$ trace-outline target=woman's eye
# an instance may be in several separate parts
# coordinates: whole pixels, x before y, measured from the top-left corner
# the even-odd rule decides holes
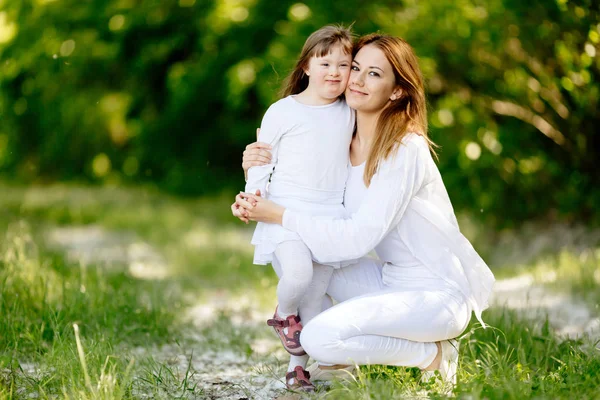
[[[381,76],[378,74],[380,73],[378,73],[374,71],[370,71],[369,74],[369,75],[377,77]]]
[[[351,69],[353,71],[359,71],[359,68],[356,66],[352,66]]]

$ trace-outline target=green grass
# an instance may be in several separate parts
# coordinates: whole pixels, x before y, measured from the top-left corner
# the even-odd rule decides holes
[[[182,340],[182,331],[193,329],[182,317],[184,308],[229,286],[228,276],[239,276],[231,295],[245,293],[248,286],[271,284],[275,280],[269,269],[252,267],[246,260],[249,256],[247,240],[241,241],[233,220],[227,221],[222,210],[223,200],[184,200],[168,197],[148,189],[107,189],[55,186],[31,189],[5,186],[0,189],[0,235],[2,239],[0,252],[0,398],[19,398],[25,394],[34,393],[43,398],[57,395],[66,398],[138,398],[138,393],[149,393],[158,398],[194,398],[202,393],[190,381],[189,376],[174,372],[172,367],[146,356],[138,360],[131,351],[140,346],[157,346]],[[142,280],[133,278],[126,268],[107,268],[70,261],[59,251],[48,247],[44,235],[53,226],[98,224],[109,230],[128,230],[164,253],[168,261],[169,275],[165,280]],[[226,316],[222,316],[213,327],[202,330],[204,341],[196,344],[247,350],[249,336],[219,333],[230,324]],[[74,324],[79,326],[85,366],[77,351]],[[192,238],[186,242],[181,239],[187,235]],[[92,383],[86,383],[86,371]],[[256,299],[268,297],[264,294]]]
[[[247,315],[253,307],[270,308],[274,302],[275,277],[270,269],[251,265],[250,228],[229,217],[229,195],[211,199],[182,199],[170,197],[148,188],[96,188],[61,186],[26,188],[0,185],[0,399],[19,399],[35,393],[40,398],[90,399],[201,398],[212,396],[199,387],[192,359],[205,349],[231,352],[257,365],[256,374],[276,375],[282,368],[281,361],[271,355],[254,354],[250,343],[269,334],[267,328],[252,326],[240,329],[231,310],[219,311],[216,319],[203,328],[194,328],[184,317],[185,310],[216,295],[238,304],[237,315]],[[481,399],[570,398],[589,399],[600,398],[600,358],[596,342],[559,339],[545,321],[528,321],[509,310],[493,308],[483,315],[491,327],[485,330],[473,322],[462,341],[459,383],[454,393],[459,398]],[[101,265],[81,265],[47,243],[46,234],[56,226],[99,225],[109,231],[129,231],[155,248],[167,259],[169,274],[163,279],[137,279],[125,268],[107,268]],[[600,254],[596,246],[582,252],[565,251],[542,255],[527,263],[503,267],[496,275],[506,277],[528,273],[538,282],[585,300],[597,311],[600,303]],[[336,384],[327,391],[319,391],[314,398],[349,399],[384,399],[427,395],[434,398],[447,397],[438,383],[419,384],[419,370],[380,366],[361,367],[357,381],[346,385]],[[171,364],[152,352],[165,344],[178,344],[191,362],[186,366]],[[191,343],[185,333],[194,331],[196,339]]]
[[[123,230],[133,232],[159,250],[168,259],[170,274],[179,278],[183,286],[209,291],[232,288],[239,293],[251,290],[265,280],[271,285],[276,278],[269,268],[254,267],[250,264],[252,248],[248,243],[253,227],[243,225],[231,216],[229,206],[232,195],[226,193],[218,197],[209,199],[184,199],[172,197],[158,192],[151,188],[93,188],[59,185],[44,187],[23,188],[3,186],[0,182],[0,228],[3,222],[25,220],[34,227],[33,232],[41,231],[46,225],[87,225],[96,224],[115,231]]]
[[[484,399],[523,399],[527,398],[552,399],[600,399],[600,359],[598,349],[593,350],[586,346],[595,344],[579,340],[559,340],[549,331],[547,323],[541,322],[536,328],[528,321],[522,320],[513,312],[496,309],[485,313],[486,320],[492,327],[485,330],[475,323],[461,339],[459,381],[454,394],[459,398]],[[337,385],[325,397],[335,399],[377,399],[411,397],[428,390],[430,398],[445,397],[439,383],[419,384],[420,371],[413,369],[379,366],[362,367],[357,381],[347,386]]]
[[[74,398],[126,398],[130,392],[129,365],[134,359],[120,353],[119,347],[125,343],[128,348],[171,340],[175,334],[177,302],[174,296],[169,296],[166,283],[137,281],[121,272],[108,273],[100,268],[84,268],[79,265],[70,265],[59,256],[40,252],[25,224],[19,223],[7,233],[3,248],[0,269],[0,344],[1,353],[0,364],[0,393],[9,397],[17,395],[22,391],[43,396],[58,394]],[[76,345],[74,323],[79,326],[87,368],[83,368]],[[39,373],[23,373],[23,364],[35,366]],[[86,370],[93,379],[96,390],[91,390],[85,380]],[[104,388],[113,394],[100,395]]]

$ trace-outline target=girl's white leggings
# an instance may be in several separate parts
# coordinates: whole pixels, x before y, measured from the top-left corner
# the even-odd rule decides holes
[[[331,305],[331,299],[325,295],[334,268],[313,262],[311,252],[302,241],[287,241],[279,244],[275,252],[272,263],[273,268],[280,279],[277,287],[278,307],[278,314],[285,316],[298,313],[304,326],[323,310]],[[308,355],[296,356],[291,355],[288,372],[293,370],[297,366],[306,367],[308,360]]]
[[[279,315],[285,316],[299,313],[303,325],[321,312],[322,300],[326,293],[334,267],[313,263],[311,252],[302,241],[286,241],[279,244],[276,249],[272,265],[280,279],[277,287],[278,309]]]
[[[305,325],[301,337],[302,346],[313,359],[325,364],[381,364],[424,368],[430,365],[437,353],[437,345],[433,342],[454,338],[461,334],[469,322],[471,311],[462,295],[442,280],[434,277],[419,280],[411,279],[387,287],[382,281],[382,261],[364,257],[358,264],[335,270],[331,278],[327,293],[340,303],[318,315]]]

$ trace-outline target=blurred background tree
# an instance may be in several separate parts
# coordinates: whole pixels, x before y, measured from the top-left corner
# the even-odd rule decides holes
[[[177,0],[0,0],[0,173],[6,179],[25,181],[83,180],[97,182],[153,182],[166,190],[190,196],[242,188],[241,151],[253,139],[265,109],[277,98],[278,89],[309,33],[328,23],[353,23],[357,35],[379,30],[405,38],[418,53],[427,83],[432,138],[441,145],[439,165],[455,207],[475,214],[500,228],[538,217],[600,222],[600,174],[596,170],[596,153],[600,150],[599,84],[600,3],[596,1],[534,0],[525,3],[514,0],[445,0],[365,1]]]

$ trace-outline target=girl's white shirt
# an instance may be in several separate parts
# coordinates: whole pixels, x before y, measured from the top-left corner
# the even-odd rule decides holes
[[[483,324],[481,313],[486,309],[495,279],[492,272],[460,231],[450,200],[438,169],[432,158],[426,141],[422,136],[414,133],[407,135],[394,154],[382,163],[365,192],[358,196],[364,196],[359,207],[353,195],[357,191],[350,186],[346,198],[346,206],[352,214],[344,218],[327,218],[310,216],[289,208],[284,213],[282,226],[299,234],[312,252],[315,260],[323,263],[357,259],[374,249],[384,263],[383,276],[386,284],[392,286],[407,263],[422,263],[435,275],[442,278],[462,293],[468,301],[478,320]]]
[[[269,165],[251,167],[248,171],[248,178],[245,191],[253,194],[258,189],[268,198],[290,209],[312,215],[335,217],[346,215],[343,205],[344,190],[348,172],[349,148],[355,123],[355,113],[348,106],[344,100],[338,99],[329,105],[313,106],[304,104],[297,101],[294,96],[289,96],[271,105],[263,118],[258,140],[272,145],[272,159]],[[258,223],[252,239],[255,249],[254,264],[266,264],[272,261],[272,255],[278,243],[291,240],[301,240],[297,234],[276,224]],[[346,265],[347,263],[333,262],[328,264],[334,266]]]
[[[349,148],[355,119],[354,113],[343,100],[339,99],[329,105],[314,106],[303,104],[297,101],[294,96],[288,96],[271,105],[264,115],[258,140],[273,145],[271,164],[252,167],[248,170],[248,178],[245,190],[251,193],[258,189],[265,193],[270,176],[269,197],[281,197],[332,204],[342,204],[344,189],[348,171]]]

